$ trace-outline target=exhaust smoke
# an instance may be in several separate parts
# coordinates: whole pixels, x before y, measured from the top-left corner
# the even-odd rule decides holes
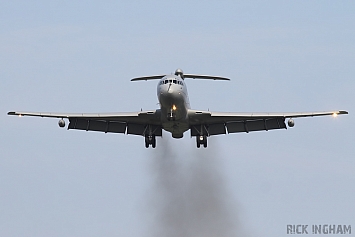
[[[174,237],[213,237],[211,236],[225,237],[238,236],[239,228],[235,213],[235,204],[230,201],[231,195],[228,194],[221,171],[220,162],[218,155],[218,149],[215,144],[211,145],[208,149],[201,149],[177,146],[170,143],[171,139],[164,138],[160,141],[160,145],[149,157],[152,161],[153,187],[151,197],[154,221],[151,236]]]

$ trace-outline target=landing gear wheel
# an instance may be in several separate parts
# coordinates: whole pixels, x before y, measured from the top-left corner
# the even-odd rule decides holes
[[[150,145],[148,136],[146,136],[145,139],[145,147],[148,148],[149,146]]]
[[[151,144],[153,149],[154,148],[156,147],[156,139],[155,135],[146,135],[145,138],[145,147],[148,148]]]
[[[156,139],[155,135],[152,135],[152,141],[151,142],[152,148],[155,148],[156,146]]]
[[[207,136],[205,135],[199,135],[201,136],[196,136],[196,140],[197,148],[200,148],[200,146],[202,143],[205,149],[207,146]]]

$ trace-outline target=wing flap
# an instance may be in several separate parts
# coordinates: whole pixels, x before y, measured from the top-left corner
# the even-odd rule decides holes
[[[273,118],[258,120],[252,120],[248,121],[247,119],[246,121],[230,122],[226,123],[226,128],[227,126],[228,133],[248,132],[265,130],[266,131],[276,129],[286,129],[285,119],[281,117],[275,117],[277,118]]]
[[[68,129],[73,129],[91,131],[96,131],[103,132],[108,133],[106,132],[117,133],[125,133],[126,129],[126,123],[113,121],[95,120],[86,119],[80,118],[70,118],[69,120],[70,122],[68,126]]]
[[[145,132],[145,125],[141,124],[128,124],[127,129],[127,134],[138,135],[143,135]]]
[[[208,131],[209,135],[213,135],[226,134],[226,132],[225,125],[221,123],[216,123],[218,124],[210,124],[208,127]]]
[[[157,125],[153,125],[147,124],[149,125],[141,124],[133,124],[129,123],[127,126],[127,134],[138,135],[142,135],[142,136],[146,135],[153,134],[156,136],[162,136],[162,127]]]
[[[153,134],[156,136],[162,136],[162,127],[158,125],[128,123],[116,121],[102,120],[95,120],[83,118],[69,118],[70,122],[67,129],[73,129],[89,131],[95,131],[109,133],[124,133],[134,135],[139,135],[143,136]]]
[[[190,126],[191,136],[208,135],[208,136],[224,134],[229,133],[234,133],[245,132],[247,133],[255,131],[265,131],[277,129],[287,129],[285,122],[285,118],[281,117],[277,117],[273,118],[254,120],[249,120],[230,122],[224,123],[204,124],[194,125]]]
[[[105,123],[105,132],[108,131],[106,132],[119,133],[125,133],[126,129],[126,123],[120,122],[107,122],[107,126]],[[101,128],[103,128],[102,126]],[[97,131],[99,131],[98,129]]]
[[[214,124],[202,125],[204,124],[198,125],[192,125],[190,128],[191,136],[198,136],[204,134],[209,135],[207,136],[215,135],[226,134],[226,129],[225,124],[221,123],[216,123],[218,124]]]

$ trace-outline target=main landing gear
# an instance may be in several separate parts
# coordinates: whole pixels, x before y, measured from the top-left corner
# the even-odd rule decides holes
[[[156,139],[155,135],[146,135],[145,138],[145,147],[148,148],[151,144],[152,148],[154,148],[156,147]]]
[[[201,136],[196,136],[197,149],[198,148],[200,148],[200,146],[202,143],[205,149],[207,146],[207,136],[205,135],[199,135]]]

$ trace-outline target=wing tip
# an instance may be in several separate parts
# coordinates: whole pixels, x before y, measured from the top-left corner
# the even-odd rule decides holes
[[[16,112],[11,112],[13,111],[9,112],[8,111],[7,115],[17,115]]]
[[[341,110],[337,112],[339,113],[337,114],[348,114],[348,111],[343,110]]]

